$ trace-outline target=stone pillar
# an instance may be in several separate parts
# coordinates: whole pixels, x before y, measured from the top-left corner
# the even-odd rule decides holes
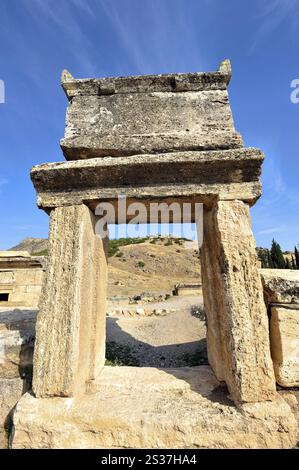
[[[103,240],[95,235],[95,228],[96,218],[85,204],[56,208],[51,213],[49,245],[50,245],[49,258],[40,303],[40,309],[37,322],[34,360],[33,391],[37,397],[62,396],[69,397],[85,392],[87,382],[96,379],[104,363],[105,357],[105,330],[107,267],[107,256]]]
[[[266,309],[264,302],[261,279],[258,271],[255,240],[251,228],[249,206],[244,202],[237,200],[233,201],[220,201],[210,210],[206,210],[204,214],[204,234],[202,250],[202,275],[204,302],[208,325],[207,332],[208,352],[209,362],[218,379],[226,382],[232,398],[237,403],[252,402],[272,399],[275,395],[275,382],[272,363],[270,355],[268,321]]]

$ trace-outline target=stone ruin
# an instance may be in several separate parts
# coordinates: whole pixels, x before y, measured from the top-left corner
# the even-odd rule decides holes
[[[231,75],[230,62],[225,60],[216,72],[76,80],[66,70],[62,76],[62,86],[69,100],[65,135],[60,144],[67,162],[43,164],[32,169],[31,177],[37,193],[37,205],[50,215],[49,258],[41,298],[36,330],[32,393],[26,393],[19,402],[14,413],[13,448],[98,447],[293,447],[296,442],[296,423],[290,407],[277,393],[269,342],[268,320],[250,220],[249,210],[261,195],[260,178],[263,154],[259,149],[244,148],[241,136],[235,131],[227,90]],[[96,236],[95,228],[98,218],[93,212],[99,203],[110,202],[115,205],[120,194],[130,202],[198,202],[204,204],[204,231],[201,255],[204,304],[207,317],[208,366],[172,370],[126,367],[105,367],[105,326],[107,271],[107,240]]]
[[[43,257],[31,256],[25,251],[0,251],[0,307],[38,307],[45,267],[45,262]]]

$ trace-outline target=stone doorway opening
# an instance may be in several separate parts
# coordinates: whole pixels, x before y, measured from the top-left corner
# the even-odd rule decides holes
[[[9,293],[0,293],[0,302],[8,302],[9,300]]]
[[[140,237],[125,237],[109,240],[106,334],[106,365],[123,366],[156,367],[161,368],[207,365],[206,332],[206,322],[201,285],[201,274],[198,241],[190,239],[195,236],[188,224],[176,224],[175,228],[166,227],[162,230],[149,230],[149,226],[139,231]],[[175,286],[198,286],[197,292],[179,289],[179,295],[174,295],[176,291]]]

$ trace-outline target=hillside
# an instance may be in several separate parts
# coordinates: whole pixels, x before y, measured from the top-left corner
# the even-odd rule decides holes
[[[183,282],[200,282],[200,264],[196,242],[178,238],[168,237],[153,237],[141,239],[121,239],[109,241],[109,260],[108,297],[139,294],[143,292],[152,293],[171,292],[175,283]],[[32,254],[47,255],[48,239],[26,238],[11,250],[24,250]]]
[[[49,239],[28,237],[23,240],[18,244],[10,249],[10,250],[17,251],[26,251],[30,253],[32,255],[38,255],[43,256],[41,255],[47,254],[48,244],[48,240]]]
[[[182,239],[167,237],[158,237],[147,239],[141,243],[121,246],[115,254],[109,258],[109,296],[116,295],[132,295],[136,293],[147,292],[153,293],[166,292],[171,292],[174,285],[179,282],[200,282],[200,262],[196,242],[186,241]]]

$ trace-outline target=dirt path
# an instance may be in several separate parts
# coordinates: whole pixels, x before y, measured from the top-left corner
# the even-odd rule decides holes
[[[205,363],[206,359],[206,328],[205,321],[202,315],[198,316],[193,314],[194,310],[201,306],[202,308],[202,299],[195,297],[176,297],[164,302],[150,304],[151,308],[160,309],[171,309],[176,311],[163,316],[107,317],[107,341],[117,343],[120,347],[119,352],[123,346],[124,354],[129,354],[137,361],[140,366],[167,367],[175,367]]]

